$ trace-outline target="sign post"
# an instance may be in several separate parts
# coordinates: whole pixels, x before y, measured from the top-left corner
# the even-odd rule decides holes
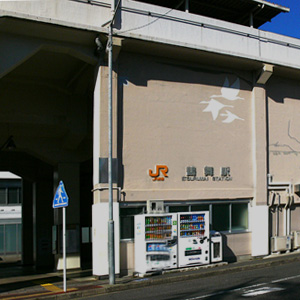
[[[59,185],[56,191],[53,201],[53,208],[63,208],[63,280],[64,292],[68,291],[67,290],[66,281],[66,208],[68,205],[69,198],[68,197],[64,186],[63,181],[60,181]]]

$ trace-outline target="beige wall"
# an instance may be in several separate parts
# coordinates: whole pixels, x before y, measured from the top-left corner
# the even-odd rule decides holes
[[[251,197],[253,195],[251,121],[251,89],[248,75],[216,70],[208,70],[186,65],[177,65],[149,57],[132,56],[123,54],[119,59],[119,78],[123,83],[119,88],[119,95],[123,104],[123,154],[124,176],[124,189],[126,193],[126,200],[168,199],[172,200]],[[217,182],[212,180],[187,182],[182,180],[188,166],[195,166],[197,170],[197,176],[203,176],[203,170],[206,165],[214,167],[215,176],[220,176],[220,167],[230,167],[232,181]],[[154,171],[157,164],[165,165],[169,168],[168,177],[163,182],[154,182],[148,173],[150,169]],[[235,81],[236,89],[230,91],[222,89],[227,80],[231,86]],[[236,118],[231,122],[230,116]]]
[[[133,274],[135,266],[135,260],[134,262],[135,252],[134,241],[121,241],[120,244],[120,268],[121,274],[129,274],[127,275]]]
[[[296,183],[300,183],[300,174],[299,170],[300,166],[300,162],[299,158],[300,152],[300,120],[299,116],[300,112],[300,87],[299,82],[274,76],[271,79],[268,85],[268,98],[269,120],[269,136],[270,174],[272,174],[274,182],[280,182],[282,181]],[[296,201],[299,201],[298,196]]]
[[[291,211],[291,231],[300,231],[300,208],[298,205],[294,207],[293,208]]]

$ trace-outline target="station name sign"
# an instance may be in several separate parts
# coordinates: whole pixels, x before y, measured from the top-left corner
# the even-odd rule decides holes
[[[197,176],[197,171],[196,167],[187,167],[186,170],[186,176],[182,176],[182,181],[203,181],[201,182],[210,181],[220,182],[224,181],[228,182],[233,180],[232,176],[230,174],[230,167],[221,167],[219,176],[215,176],[214,172],[214,168],[206,166],[203,171],[204,175],[205,176]]]
[[[182,181],[187,181],[185,182],[191,181],[206,182],[210,181],[217,182],[228,182],[233,180],[233,178],[230,173],[230,167],[222,167],[220,168],[220,172],[217,176],[214,171],[214,167],[206,166],[203,169],[203,175],[197,175],[197,171],[196,167],[192,166],[188,166],[190,167],[186,167],[186,176],[182,176]],[[168,174],[169,169],[167,165],[155,165],[154,170],[149,169],[148,174],[152,180],[153,181],[165,181],[165,179],[169,177]]]

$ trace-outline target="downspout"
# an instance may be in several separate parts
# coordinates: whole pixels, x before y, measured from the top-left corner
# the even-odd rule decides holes
[[[253,18],[255,14],[256,14],[262,10],[264,8],[265,4],[261,4],[263,5],[259,5],[250,12],[249,21],[249,25],[252,29],[254,25],[254,23]]]
[[[279,236],[279,215],[280,199],[280,194],[277,193],[278,199],[278,203],[277,208],[276,212],[277,210],[276,217],[276,236]]]
[[[185,0],[185,12],[189,13],[189,0]]]
[[[286,191],[287,193],[287,197],[288,197],[286,205],[284,207],[284,235],[286,236],[290,234],[291,222],[289,206],[290,206],[290,200],[292,196],[292,183],[290,182],[272,182],[272,176],[271,174],[267,174],[268,182],[268,190],[271,191],[279,190]],[[281,204],[278,204],[277,215],[278,213],[277,218],[279,218],[279,205]],[[279,197],[280,200],[280,195],[277,193]],[[278,234],[278,233],[279,232],[275,233]],[[277,227],[276,230],[277,232]]]

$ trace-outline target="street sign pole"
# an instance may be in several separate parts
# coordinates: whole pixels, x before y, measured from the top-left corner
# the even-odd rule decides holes
[[[63,209],[62,214],[63,212],[63,233],[62,231],[63,239],[63,282],[64,292],[68,291],[67,290],[66,279],[66,251],[66,208],[68,204],[69,199],[62,181],[60,181],[59,185],[56,191],[53,201],[53,208],[61,208]]]
[[[64,292],[68,291],[67,290],[66,277],[66,207],[63,207],[63,280]]]

